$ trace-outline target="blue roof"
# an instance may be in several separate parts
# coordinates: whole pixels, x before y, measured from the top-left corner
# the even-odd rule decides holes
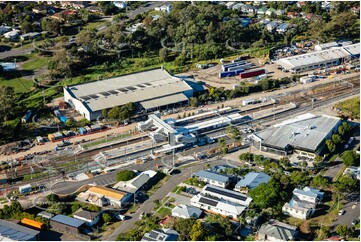
[[[317,198],[317,196],[323,196],[324,193],[322,191],[321,193],[319,189],[309,188],[311,187],[305,187],[303,190],[295,188],[293,192],[294,194],[297,193],[305,196],[314,197],[312,198]]]
[[[60,223],[74,227],[78,228],[79,227],[83,225],[86,222],[75,218],[73,218],[63,215],[57,215],[50,220],[52,221],[58,222]]]
[[[36,240],[36,236],[41,232],[19,225],[8,221],[2,220],[0,220],[0,235],[7,238],[12,239],[10,240],[25,241]]]
[[[230,177],[216,173],[206,171],[202,170],[195,173],[196,178],[197,177],[199,177],[209,179],[211,180],[220,182],[224,183],[228,181]]]
[[[241,187],[247,187],[252,190],[256,188],[258,186],[263,183],[268,183],[268,181],[272,178],[266,174],[262,172],[249,172],[248,174],[236,184],[236,188],[238,189]]]

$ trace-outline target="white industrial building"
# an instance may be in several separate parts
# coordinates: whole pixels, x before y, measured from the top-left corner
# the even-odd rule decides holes
[[[327,43],[319,44],[315,45],[314,49],[317,51],[320,51],[328,49],[335,47],[337,47],[340,45],[336,42],[331,42]]]
[[[325,141],[330,138],[332,134],[336,132],[341,123],[340,118],[325,115],[321,116],[317,116],[309,113],[307,113],[273,126],[272,128],[255,133],[251,135],[251,139],[254,146],[258,149],[266,152],[270,152],[282,155],[288,155],[294,153],[303,156],[313,158],[322,153],[325,147]]]
[[[360,54],[360,43],[351,45],[332,48],[315,52],[305,54],[292,56],[293,57],[282,58],[274,62],[286,69],[294,73],[298,73],[315,69],[335,66],[339,65],[354,58],[359,58]]]
[[[189,98],[193,96],[193,90],[191,86],[186,83],[184,79],[172,76],[165,69],[161,68],[112,78],[108,79],[64,87],[64,100],[72,106],[88,120],[94,120],[101,115],[101,110],[111,108],[117,106],[121,106],[131,102],[135,103],[139,108],[148,111],[169,107],[181,106],[188,103]]]

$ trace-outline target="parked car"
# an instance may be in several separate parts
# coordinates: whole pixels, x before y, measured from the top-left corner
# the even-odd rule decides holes
[[[357,220],[353,220],[351,224],[355,226],[358,222]]]
[[[339,215],[343,215],[345,212],[345,210],[340,210],[338,214]]]

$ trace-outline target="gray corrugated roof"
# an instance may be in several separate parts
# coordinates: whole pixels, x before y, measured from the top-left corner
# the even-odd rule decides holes
[[[157,69],[121,76],[99,81],[86,83],[67,87],[65,89],[75,97],[80,100],[84,100],[83,102],[91,111],[96,111],[116,106],[120,106],[130,102],[137,102],[146,101],[192,90],[192,88],[180,78],[174,77],[164,70]]]
[[[274,238],[285,241],[294,240],[298,232],[297,231],[297,227],[286,224],[273,219],[271,219],[267,224],[263,224],[259,230],[259,233],[274,237]]]
[[[50,220],[52,221],[58,222],[60,223],[71,226],[77,228],[83,225],[85,222],[81,220],[73,218],[63,215],[57,215]]]
[[[34,230],[17,224],[3,220],[0,220],[0,236],[2,236],[8,238],[12,240],[25,241],[31,240],[35,240],[34,237],[36,237],[39,233],[39,231]]]
[[[172,214],[175,213],[185,217],[190,218],[195,216],[197,218],[202,214],[202,210],[201,210],[198,208],[192,206],[184,205],[186,204],[182,204],[177,206],[172,209]]]
[[[313,198],[317,198],[317,196],[323,196],[324,193],[322,192],[318,189],[311,188],[307,187],[306,186],[303,190],[295,188],[293,192],[294,195],[299,194],[304,196],[308,196]]]
[[[240,189],[242,187],[247,187],[252,190],[256,188],[258,186],[263,183],[267,183],[271,178],[270,176],[262,172],[249,172],[247,175],[236,184],[236,189]]]
[[[289,145],[295,148],[307,150],[311,151],[315,151],[324,140],[327,135],[335,126],[340,120],[339,118],[328,116],[320,116],[298,121],[280,126],[271,128],[267,130],[262,131],[255,134],[258,137],[262,139],[262,144],[284,149]],[[297,133],[293,136],[292,133]]]
[[[77,216],[88,220],[93,220],[95,218],[99,215],[99,212],[94,212],[85,210],[81,208],[77,210],[73,215],[73,216]]]
[[[226,183],[229,179],[229,177],[227,176],[216,173],[209,172],[207,171],[201,170],[194,174],[197,178],[198,177],[209,179],[214,181],[218,181],[224,183]]]
[[[145,101],[140,102],[144,109],[149,109],[156,108],[170,104],[186,101],[188,101],[188,99],[183,93],[180,93],[176,94],[163,97],[161,97]]]

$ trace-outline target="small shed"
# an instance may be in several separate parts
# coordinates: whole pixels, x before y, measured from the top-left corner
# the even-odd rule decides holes
[[[84,229],[85,223],[86,222],[79,219],[73,218],[63,215],[57,215],[51,219],[50,222],[51,227],[55,230],[61,232],[69,234],[77,235],[81,233],[81,231]]]
[[[85,128],[87,132],[88,133],[92,132],[91,128],[89,126],[85,126]]]
[[[54,214],[49,213],[45,211],[43,211],[39,213],[38,212],[37,216],[40,217],[50,220],[53,216],[54,218]]]
[[[102,128],[100,125],[96,124],[95,125],[91,125],[91,127],[90,127],[92,132],[95,132],[101,130]]]
[[[65,123],[67,120],[68,119],[64,116],[60,116],[59,119],[62,123]]]
[[[20,194],[24,194],[28,193],[32,191],[32,187],[31,184],[26,184],[28,185],[20,186],[19,189]]]
[[[37,144],[43,144],[44,142],[44,141],[43,137],[39,136],[37,136],[36,139]]]
[[[31,219],[25,218],[24,217],[21,221],[21,224],[34,229],[43,230],[45,228],[45,224],[41,222],[36,221]]]

